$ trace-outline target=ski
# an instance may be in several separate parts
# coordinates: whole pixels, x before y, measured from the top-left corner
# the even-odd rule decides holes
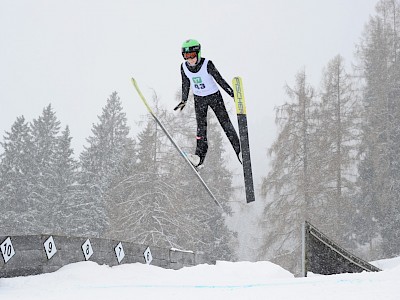
[[[131,77],[131,80],[137,92],[148,111],[152,116],[171,142],[178,152],[179,152],[191,169],[196,176],[199,181],[213,200],[217,206],[221,208],[223,211],[223,209],[221,205],[207,185],[200,175],[196,169],[189,160],[184,152],[175,141],[166,129],[152,110],[139,88],[135,79]]]
[[[254,187],[251,162],[249,142],[247,120],[247,115],[246,110],[245,99],[243,89],[242,79],[239,77],[234,77],[232,82],[234,93],[239,130],[240,141],[241,147],[244,178],[246,198],[247,203],[255,201]]]

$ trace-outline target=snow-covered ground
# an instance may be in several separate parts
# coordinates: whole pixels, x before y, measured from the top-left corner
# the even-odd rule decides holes
[[[169,270],[137,263],[110,267],[90,262],[82,262],[68,265],[53,273],[34,276],[5,279],[0,279],[0,300],[22,299],[31,300],[38,299],[42,300],[115,299],[121,300],[126,299],[204,299],[208,300],[215,299],[223,300],[240,299],[297,299],[317,300],[339,299],[343,300],[370,299],[400,299],[400,258],[388,260],[378,261],[373,263],[385,271],[374,273],[345,274],[326,276],[315,275],[305,278],[295,278],[292,274],[278,266],[269,262],[239,262],[235,263],[225,262],[219,262],[215,265],[202,265],[175,270]]]

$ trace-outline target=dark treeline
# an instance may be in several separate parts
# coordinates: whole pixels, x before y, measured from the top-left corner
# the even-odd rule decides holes
[[[287,87],[288,102],[276,109],[276,120],[279,130],[277,139],[269,150],[272,160],[271,168],[262,186],[265,195],[270,194],[261,224],[263,231],[263,244],[259,255],[260,259],[270,259],[293,271],[300,271],[301,235],[301,225],[304,220],[310,221],[342,245],[368,259],[389,258],[400,254],[400,24],[400,0],[380,0],[376,7],[376,15],[370,17],[356,50],[356,60],[352,71],[346,70],[344,59],[339,55],[333,58],[324,69],[320,87],[315,89],[308,83],[305,70],[298,73],[293,87]]]
[[[0,157],[0,235],[37,234],[51,234],[104,237],[153,245],[203,251],[215,259],[236,260],[235,251],[236,237],[226,227],[221,213],[213,202],[194,178],[190,170],[151,117],[147,118],[141,126],[142,130],[136,137],[132,137],[118,94],[114,91],[108,99],[97,124],[93,124],[92,133],[87,139],[87,144],[77,161],[71,148],[71,136],[68,127],[62,128],[51,105],[47,106],[39,117],[29,122],[22,116],[17,118],[10,130],[5,133],[1,144],[4,150]],[[210,152],[205,163],[206,167],[202,174],[218,198],[229,208],[226,203],[233,197],[232,174],[224,167],[224,163],[221,131],[212,116],[209,123]],[[157,113],[180,144],[190,151],[194,148],[195,124],[193,106],[189,105],[182,113],[173,115],[159,107]],[[154,95],[154,105],[159,106]]]

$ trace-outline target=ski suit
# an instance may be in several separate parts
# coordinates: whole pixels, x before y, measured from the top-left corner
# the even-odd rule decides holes
[[[232,97],[234,97],[233,89],[229,85],[222,77],[212,62],[212,61],[205,58],[201,58],[200,62],[194,66],[190,66],[187,62],[181,63],[182,89],[182,102],[187,102],[190,87],[194,95],[194,101],[197,126],[197,145],[195,154],[200,157],[200,165],[204,160],[208,149],[207,136],[207,117],[208,107],[211,107],[230,142],[236,154],[239,155],[240,151],[240,143],[239,138],[231,122],[225,106],[223,100],[222,96],[218,88],[217,83]]]

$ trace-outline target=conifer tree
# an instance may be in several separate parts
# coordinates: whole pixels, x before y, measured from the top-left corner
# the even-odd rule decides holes
[[[137,146],[138,162],[134,173],[114,188],[115,194],[122,196],[116,200],[118,210],[122,212],[120,222],[113,227],[113,235],[124,236],[129,240],[141,243],[149,243],[161,246],[202,250],[214,257],[229,259],[235,258],[232,244],[233,234],[227,230],[220,212],[194,176],[190,169],[159,127],[152,118],[147,118],[143,131],[139,133]],[[195,132],[195,122],[193,109],[190,104],[179,114],[171,113],[157,104],[158,99],[155,94],[153,107],[157,116],[181,147],[186,151],[193,151],[193,144]],[[209,172],[211,182],[217,171],[221,171],[222,159],[216,163],[217,158],[213,159],[211,154],[208,168],[215,170]],[[225,178],[215,177],[215,184],[230,184],[230,178],[228,174]],[[224,191],[223,196],[229,195],[229,187],[214,186],[216,190]],[[220,145],[215,146],[215,155],[221,154]]]
[[[343,58],[339,55],[331,60],[323,74],[321,99],[318,111],[318,129],[315,134],[318,141],[317,144],[318,150],[312,158],[319,167],[315,169],[320,173],[318,183],[321,191],[318,200],[320,207],[314,212],[319,218],[317,226],[343,245],[350,245],[353,224],[349,221],[356,212],[354,205],[354,195],[356,194],[355,181],[357,175],[356,170],[357,165],[356,160],[359,141],[361,109],[359,94],[355,89],[355,85],[350,75],[346,72]]]
[[[384,256],[388,257],[399,254],[399,246],[398,237],[400,233],[398,218],[400,210],[399,198],[400,192],[400,171],[399,167],[400,155],[398,150],[400,145],[399,131],[400,127],[400,67],[399,63],[400,43],[400,25],[399,21],[400,13],[400,2],[396,0],[381,0],[376,7],[376,15],[370,18],[365,30],[363,38],[359,46],[359,67],[365,80],[363,102],[365,110],[362,129],[362,141],[360,151],[361,162],[359,168],[359,175],[358,185],[361,192],[358,205],[361,215],[365,216],[364,222],[360,222],[359,226],[370,229],[361,237],[372,245],[374,237],[381,237]]]
[[[30,198],[33,188],[34,169],[32,164],[33,156],[33,146],[30,126],[22,115],[16,119],[10,130],[4,137],[4,141],[1,144],[4,150],[0,157],[0,209],[2,213],[0,216],[2,225],[0,229],[1,233],[5,235],[10,234],[21,234],[25,233],[25,228],[33,224],[28,224],[32,220],[30,206]]]
[[[75,184],[76,163],[72,157],[72,153],[68,126],[59,136],[59,128],[60,124],[52,108],[49,104],[43,111],[41,115],[30,124],[26,123],[23,117],[18,118],[2,145],[6,151],[2,154],[1,171],[1,195],[5,197],[4,206],[5,216],[10,220],[6,223],[13,227],[13,233],[23,234],[52,233],[66,233],[66,218],[64,214],[67,208],[69,200],[75,196],[71,188]]]
[[[78,187],[77,183],[78,177],[78,162],[74,159],[71,144],[72,137],[70,135],[70,131],[67,125],[57,140],[57,147],[54,154],[54,169],[53,176],[50,180],[53,188],[56,200],[52,208],[52,217],[51,224],[53,224],[51,232],[55,234],[70,234],[77,231],[75,229],[81,225],[74,222],[75,215],[77,207],[80,207],[80,203],[77,203]]]
[[[109,216],[114,200],[117,195],[107,194],[110,190],[129,175],[132,170],[135,160],[134,153],[134,141],[129,136],[129,128],[127,125],[126,115],[123,110],[119,95],[115,92],[110,95],[99,119],[99,123],[94,125],[92,131],[93,135],[86,140],[89,144],[81,154],[80,158],[81,166],[80,179],[81,189],[81,202],[84,208],[82,215],[82,223],[87,222],[86,227],[88,231],[86,234],[90,234],[96,236],[103,236],[108,229],[110,223]]]
[[[148,117],[145,122],[144,129],[138,134],[137,153],[137,159],[134,171],[111,190],[110,194],[116,195],[114,213],[118,212],[120,219],[114,219],[109,235],[118,236],[130,241],[155,245],[165,247],[183,247],[178,242],[179,237],[189,234],[185,228],[175,188],[176,183],[169,183],[167,174],[164,166],[170,164],[164,153],[174,151],[170,144],[166,145],[165,137],[155,122],[153,118]],[[165,115],[165,110],[158,107],[158,100],[155,94],[153,100],[156,114],[161,118]]]
[[[60,122],[57,118],[55,113],[49,104],[37,119],[34,119],[31,125],[33,148],[33,158],[32,163],[34,167],[35,176],[33,192],[31,196],[32,204],[31,209],[37,213],[35,218],[37,223],[36,228],[40,233],[52,232],[55,226],[53,222],[53,216],[56,211],[57,195],[54,186],[57,160],[56,153],[58,145],[58,136],[60,128]]]
[[[263,241],[260,251],[260,258],[273,260],[282,266],[293,271],[298,270],[300,266],[301,234],[301,226],[304,220],[312,220],[311,210],[313,206],[312,199],[318,195],[318,188],[317,181],[318,173],[311,158],[316,152],[315,126],[316,120],[315,109],[314,89],[307,83],[306,75],[304,71],[297,73],[295,88],[287,87],[287,94],[293,102],[288,102],[277,108],[277,114],[276,121],[280,129],[278,137],[268,152],[272,155],[272,169],[262,183],[262,191],[265,197],[267,192],[272,194],[272,201],[267,203],[261,224],[264,234]]]

